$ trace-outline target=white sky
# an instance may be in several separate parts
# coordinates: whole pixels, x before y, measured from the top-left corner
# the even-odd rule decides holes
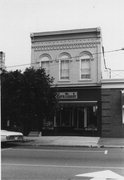
[[[124,48],[124,0],[0,0],[0,51],[4,51],[6,56],[6,66],[10,66],[30,63],[31,59],[31,48],[30,33],[35,32],[52,31],[56,30],[75,29],[92,28],[97,27],[101,27],[102,33],[103,45],[106,51],[119,49]],[[124,69],[124,51],[117,51],[119,52],[107,53],[105,54],[107,67],[114,69]]]

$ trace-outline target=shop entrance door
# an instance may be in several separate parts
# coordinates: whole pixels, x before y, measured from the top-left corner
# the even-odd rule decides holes
[[[98,120],[97,115],[98,117],[97,112],[97,106],[89,106],[85,107],[77,107],[75,110],[75,124],[76,128],[82,130],[80,129],[87,131],[97,130],[98,126],[97,128],[98,125],[97,118]]]
[[[82,107],[78,107],[76,111],[76,113],[77,117],[75,119],[77,123],[77,129],[84,129],[86,127],[87,123],[87,109]]]

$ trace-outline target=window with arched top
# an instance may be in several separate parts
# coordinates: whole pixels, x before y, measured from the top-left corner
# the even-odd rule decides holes
[[[91,58],[92,58],[91,54],[87,53],[81,53],[80,60],[80,79],[84,80],[83,79],[85,80],[86,79],[91,79]]]
[[[51,56],[48,54],[44,54],[39,57],[40,61],[40,66],[45,69],[45,71],[48,75],[49,73],[50,68],[49,65],[50,67]]]
[[[69,53],[61,53],[59,57],[60,61],[60,80],[69,80],[69,73],[70,63],[70,59],[71,57]]]

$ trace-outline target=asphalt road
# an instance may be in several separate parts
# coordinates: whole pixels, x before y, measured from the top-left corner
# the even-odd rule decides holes
[[[124,148],[112,148],[107,149],[99,148],[63,148],[42,148],[44,149],[37,148],[11,147],[9,148],[2,149],[2,160],[1,158],[2,164],[1,168],[2,176],[2,180],[77,180],[79,179],[86,180],[95,178],[96,174],[92,175],[95,177],[78,177],[75,175],[81,174],[95,172],[100,172],[107,177],[107,172],[110,177],[115,173],[119,175],[124,177]]]

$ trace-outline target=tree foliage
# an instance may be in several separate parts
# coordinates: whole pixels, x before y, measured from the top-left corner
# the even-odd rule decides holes
[[[43,119],[49,119],[53,116],[55,109],[57,101],[56,96],[56,89],[51,87],[53,83],[53,78],[51,78],[45,73],[44,69],[38,69],[36,70],[32,68],[28,68],[22,73],[21,71],[15,70],[17,71],[12,71],[10,72],[4,71],[1,76],[2,98],[2,127],[6,129],[7,122],[10,122],[10,127],[14,127],[15,124],[17,127],[21,127],[22,131],[26,134],[27,133],[34,128],[34,129],[41,130],[43,123]]]

